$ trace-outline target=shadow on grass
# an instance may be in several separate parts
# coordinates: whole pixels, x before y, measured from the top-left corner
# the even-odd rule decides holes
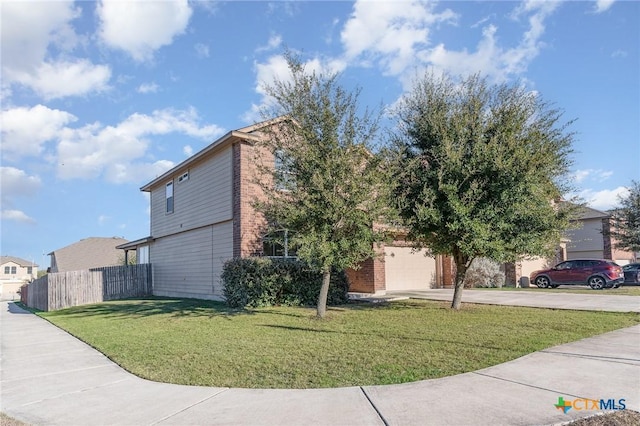
[[[97,316],[113,318],[121,318],[125,317],[133,319],[159,315],[166,315],[172,317],[229,317],[244,315],[255,315],[256,313],[281,316],[300,317],[305,314],[266,308],[246,309],[229,307],[223,302],[198,299],[189,299],[158,297],[148,297],[104,302],[99,304],[77,306],[56,311],[44,312],[35,312],[46,318],[54,318],[59,316],[70,317],[88,317]],[[351,303],[343,305],[331,306],[326,310],[330,313],[354,310],[391,309],[422,309],[426,307],[410,303],[389,304],[385,303],[368,304],[362,303]],[[302,308],[315,309],[314,305]],[[15,313],[19,313],[18,307],[14,307]]]
[[[99,316],[115,318],[119,317],[140,318],[158,315],[168,315],[172,317],[230,317],[240,315],[253,315],[257,312],[253,309],[231,308],[223,302],[198,299],[188,299],[157,297],[141,298],[109,301],[98,304],[78,306],[50,312],[37,312],[48,318],[53,318],[58,316],[71,317],[84,317]],[[338,307],[328,307],[329,311],[361,308],[361,305],[342,305]],[[289,316],[300,316],[293,313],[260,310],[260,313]],[[20,313],[18,308],[14,306],[15,313]]]
[[[444,339],[411,337],[399,335],[390,337],[390,336],[369,332],[354,332],[331,330],[322,330],[305,327],[286,326],[266,324],[260,325],[263,327],[275,329],[280,329],[288,331],[299,331],[305,333],[311,332],[316,333],[337,334],[359,336],[368,336],[377,339],[382,339],[402,341],[431,342],[443,343],[467,347],[503,351],[508,350],[511,348],[493,346],[489,346],[485,343],[479,344],[474,344],[467,341]]]
[[[61,310],[43,313],[43,317],[52,318],[57,316],[72,317],[83,317],[98,316],[115,318],[124,317],[133,319],[159,315],[168,315],[172,317],[215,317],[219,316],[228,317],[243,314],[252,314],[248,311],[230,308],[221,302],[192,299],[180,299],[172,298],[153,297],[142,299],[130,299],[111,301],[93,305],[84,305]]]

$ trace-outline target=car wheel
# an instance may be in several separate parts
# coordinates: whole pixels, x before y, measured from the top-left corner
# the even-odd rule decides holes
[[[540,288],[546,288],[550,287],[551,284],[549,280],[546,276],[540,276],[535,279],[535,285]]]
[[[602,277],[598,276],[594,276],[589,279],[588,283],[591,288],[595,290],[600,290],[604,288],[606,284],[605,280]]]

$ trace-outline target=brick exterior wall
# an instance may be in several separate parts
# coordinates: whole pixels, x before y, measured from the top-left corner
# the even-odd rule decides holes
[[[360,264],[360,268],[356,270],[352,269],[345,270],[349,283],[349,290],[353,292],[364,293],[374,293],[386,291],[385,278],[384,245],[378,245],[375,250],[377,256],[366,260]]]
[[[256,168],[253,157],[256,149],[251,143],[244,141],[233,144],[233,257],[245,257],[258,255],[262,254],[262,238],[265,231],[266,222],[263,216],[255,210],[253,203],[260,198],[261,191],[259,185],[255,184]]]
[[[603,249],[603,259],[613,259],[612,252],[612,247],[610,231],[611,231],[611,223],[610,218],[602,218],[602,227]]]
[[[453,287],[455,278],[455,265],[451,256],[442,256],[442,269],[441,273],[442,273],[441,283],[443,288],[449,288]]]

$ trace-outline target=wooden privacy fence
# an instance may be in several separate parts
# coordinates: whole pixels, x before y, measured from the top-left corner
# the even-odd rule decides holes
[[[30,307],[45,311],[49,311],[87,304],[133,297],[140,297],[152,295],[152,275],[151,264],[134,265],[105,267],[95,269],[48,274],[26,285],[21,288],[21,301]]]

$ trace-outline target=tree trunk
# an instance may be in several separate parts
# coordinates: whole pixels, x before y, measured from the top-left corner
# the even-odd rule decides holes
[[[328,294],[329,287],[330,283],[331,271],[330,267],[323,270],[323,280],[321,289],[318,297],[317,308],[317,317],[323,319],[326,313],[326,309]]]
[[[456,274],[454,294],[452,302],[451,308],[457,310],[459,309],[461,304],[462,294],[464,286],[464,279],[468,268],[472,259],[462,253],[461,253],[459,249],[454,249],[454,259],[456,266]]]

